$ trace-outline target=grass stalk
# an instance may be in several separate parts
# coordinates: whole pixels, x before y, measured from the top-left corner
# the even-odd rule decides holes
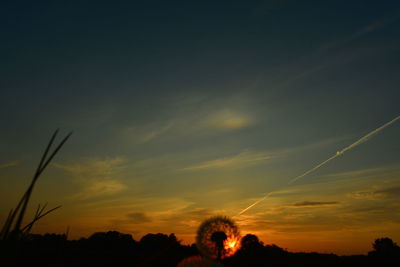
[[[37,209],[33,219],[26,225],[22,228],[22,223],[35,185],[37,181],[41,175],[48,165],[59,151],[72,134],[72,132],[68,133],[64,138],[52,152],[49,157],[47,157],[56,137],[58,133],[58,128],[52,135],[48,144],[41,158],[33,177],[29,186],[15,208],[16,209],[11,209],[5,222],[0,233],[0,241],[4,241],[10,239],[17,238],[18,240],[19,235],[28,233],[31,229],[34,224],[39,220],[50,213],[61,207],[62,206],[58,206],[45,212],[46,204],[42,207],[39,205]]]

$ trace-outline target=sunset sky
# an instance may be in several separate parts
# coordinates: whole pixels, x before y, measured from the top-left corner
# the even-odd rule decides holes
[[[313,251],[346,254],[367,253],[376,237],[389,237],[400,244],[400,119],[368,140],[293,183],[289,182],[374,130],[400,115],[400,2],[388,0],[364,1],[299,1],[291,0],[217,1],[155,1],[5,1],[0,4],[0,223],[4,221],[9,210],[14,207],[28,185],[45,146],[54,130],[60,128],[59,140],[72,130],[73,134],[41,178],[34,191],[29,213],[40,203],[63,207],[38,223],[32,231],[64,233],[69,226],[71,239],[87,236],[97,231],[115,230],[132,234],[137,241],[146,233],[175,233],[184,244],[192,243],[199,223],[213,215],[228,215],[238,223],[242,234],[254,233],[266,244],[274,243],[291,251]],[[239,216],[239,212],[270,192],[271,196]]]

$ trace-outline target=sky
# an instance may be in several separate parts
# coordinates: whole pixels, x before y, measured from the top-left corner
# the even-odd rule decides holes
[[[318,169],[291,183],[293,179],[328,159],[369,133],[400,115],[400,3],[396,1],[298,1],[292,0],[236,1],[2,1],[0,7],[0,221],[3,222],[9,210],[14,207],[29,183],[35,168],[52,133],[59,127],[59,140],[70,131],[74,133],[40,179],[33,193],[30,214],[39,203],[62,207],[39,222],[32,231],[39,233],[49,232],[64,233],[68,227],[70,238],[77,238],[101,231],[115,230],[132,234],[137,241],[146,233],[175,233],[184,244],[193,243],[197,228],[203,220],[215,215],[228,215],[236,221],[242,234],[254,233],[266,244],[276,244],[291,251],[313,251],[335,253],[342,255],[367,253],[374,239],[387,236],[400,244],[400,121],[396,121],[365,142],[340,155]],[[267,198],[240,215],[241,211],[267,194]]]

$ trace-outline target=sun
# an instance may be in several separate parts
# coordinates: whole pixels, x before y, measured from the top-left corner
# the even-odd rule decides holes
[[[234,241],[232,241],[226,242],[226,247],[224,248],[228,249],[232,249],[235,248],[237,243],[235,239]]]
[[[239,248],[240,248],[240,244],[239,240],[240,238],[236,236],[230,236],[232,237],[228,237],[228,238],[224,243],[224,250],[226,251],[225,256],[226,257],[228,257],[234,255]]]

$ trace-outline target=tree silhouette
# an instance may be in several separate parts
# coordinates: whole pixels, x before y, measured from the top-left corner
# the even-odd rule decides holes
[[[18,248],[18,257],[14,266],[69,267],[86,267],[90,266],[103,267],[142,266],[161,266],[165,267],[184,266],[224,266],[228,267],[257,266],[305,266],[309,267],[314,266],[334,267],[341,266],[400,266],[400,247],[389,238],[378,238],[372,244],[373,249],[368,255],[339,256],[331,254],[296,252],[290,252],[273,244],[263,244],[255,234],[248,234],[241,239],[241,247],[234,255],[226,256],[225,251],[230,241],[229,232],[223,229],[218,229],[208,233],[207,237],[213,248],[214,257],[201,257],[195,245],[190,246],[181,244],[174,234],[147,234],[139,241],[135,241],[131,235],[112,231],[95,233],[88,238],[82,238],[78,240],[68,240],[66,234],[31,234],[21,242]],[[219,261],[216,261],[218,252],[217,248],[222,249]],[[0,266],[11,266],[4,265],[0,258]]]
[[[141,238],[140,243],[142,245],[146,248],[155,249],[162,249],[173,246],[178,246],[179,242],[176,237],[173,233],[168,236],[168,235],[160,233],[154,234],[150,233],[148,234],[147,234]]]
[[[368,253],[368,255],[372,260],[374,262],[380,265],[386,264],[399,263],[400,263],[400,247],[391,239],[387,237],[383,237],[385,238],[380,238],[376,239],[372,245],[372,246],[374,250]]]
[[[373,246],[374,249],[377,253],[386,254],[393,252],[396,248],[398,248],[397,244],[395,242],[394,243],[392,239],[386,237],[384,238],[379,238],[374,241]]]
[[[259,239],[256,235],[250,234],[248,234],[244,236],[241,241],[241,246],[242,250],[254,249],[258,248],[262,248],[263,246],[263,245],[259,240]]]

